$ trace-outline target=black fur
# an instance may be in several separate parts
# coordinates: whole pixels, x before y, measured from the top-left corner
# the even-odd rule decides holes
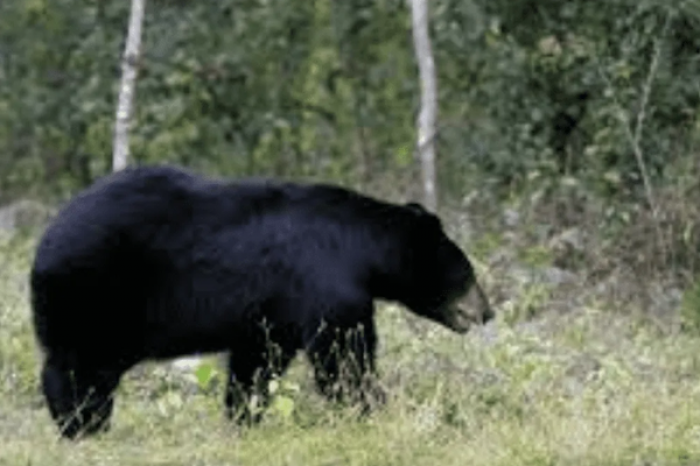
[[[442,323],[441,310],[474,282],[473,270],[464,254],[445,236],[439,220],[417,204],[396,205],[375,200],[346,189],[327,185],[303,185],[260,180],[236,182],[208,179],[174,167],[130,168],[104,178],[74,198],[50,225],[40,243],[30,276],[35,331],[46,356],[41,381],[51,414],[67,439],[108,428],[113,392],[124,372],[141,361],[166,359],[190,354],[229,351],[231,378],[226,394],[227,413],[240,419],[252,420],[244,406],[248,396],[256,389],[265,394],[266,383],[274,373],[282,373],[299,349],[306,351],[313,362],[318,389],[332,399],[344,396],[337,382],[346,380],[350,395],[367,406],[383,399],[383,392],[366,380],[375,370],[376,332],[373,319],[373,299],[380,298],[401,302],[420,315]]]

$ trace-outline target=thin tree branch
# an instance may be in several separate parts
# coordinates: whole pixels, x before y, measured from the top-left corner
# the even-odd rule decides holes
[[[658,220],[658,209],[641,145],[645,118],[651,92],[658,70],[662,49],[662,45],[672,22],[674,10],[669,9],[660,35],[655,41],[655,47],[654,54],[650,63],[646,79],[642,91],[640,106],[633,129],[628,113],[624,109],[615,92],[612,83],[602,70],[602,66],[598,66],[599,73],[607,86],[611,89],[618,116],[632,149],[641,174],[647,200],[654,220],[659,242],[662,249],[664,244],[662,232]]]

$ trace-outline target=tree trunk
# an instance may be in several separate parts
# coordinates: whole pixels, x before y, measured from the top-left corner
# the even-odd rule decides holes
[[[435,67],[431,49],[428,22],[428,7],[427,0],[411,0],[412,23],[414,46],[419,69],[421,88],[421,107],[418,122],[418,154],[420,159],[424,197],[424,201],[427,208],[433,211],[437,210],[437,194],[435,140],[435,131],[437,115],[437,89]]]
[[[140,54],[142,25],[145,12],[145,0],[132,0],[130,17],[124,55],[122,61],[122,73],[115,124],[113,148],[113,172],[127,167],[129,155],[129,130],[131,113],[134,97],[137,72],[137,64]]]

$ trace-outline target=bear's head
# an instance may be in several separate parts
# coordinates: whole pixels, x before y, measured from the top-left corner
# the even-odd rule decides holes
[[[483,324],[494,318],[495,315],[485,294],[477,281],[472,265],[466,255],[446,234],[439,218],[417,203],[409,203],[405,206],[412,218],[407,238],[408,258],[407,268],[408,280],[403,288],[401,301],[410,309],[417,314],[441,324],[458,333],[466,333],[473,324]]]

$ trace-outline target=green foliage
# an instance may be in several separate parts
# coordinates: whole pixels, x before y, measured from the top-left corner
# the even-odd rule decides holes
[[[667,165],[685,154],[686,145],[693,134],[697,108],[697,62],[683,59],[697,41],[689,31],[697,31],[700,24],[697,14],[677,3],[616,1],[602,4],[587,2],[473,2],[479,5],[463,6],[469,12],[453,16],[450,3],[436,19],[436,48],[441,57],[441,84],[447,88],[443,114],[451,115],[455,100],[450,93],[456,90],[448,74],[461,79],[464,98],[459,114],[472,116],[474,124],[464,125],[462,147],[473,147],[470,157],[465,157],[462,149],[459,160],[448,159],[450,164],[459,163],[462,168],[469,158],[471,170],[493,177],[502,187],[529,185],[537,177],[537,185],[552,184],[565,175],[581,180],[587,190],[611,199],[622,199],[641,195],[641,166],[634,153],[631,137],[637,137],[637,117],[643,113],[644,119],[638,135],[640,149],[652,182],[660,180]],[[653,68],[656,46],[660,47],[657,67]],[[480,17],[483,21],[480,27],[474,24]],[[472,108],[468,114],[463,109],[467,105]]]
[[[440,178],[444,194],[463,196],[471,184],[498,192],[545,187],[555,191],[562,174],[580,183],[584,191],[608,199],[640,200],[642,169],[631,138],[637,138],[651,182],[663,182],[666,166],[687,154],[696,133],[700,15],[693,2],[675,2],[617,0],[600,5],[592,2],[450,1],[432,5],[432,30],[440,90]],[[346,183],[364,183],[386,172],[402,172],[413,163],[419,92],[408,10],[401,0],[300,3],[225,0],[214,5],[186,2],[166,2],[148,6],[137,89],[132,142],[133,163],[176,162],[215,173],[320,177]],[[0,196],[37,195],[65,197],[110,169],[111,139],[119,66],[129,7],[125,2],[32,1],[2,3],[0,15]],[[644,119],[637,135],[637,118],[643,111]],[[658,64],[652,68],[658,47]]]
[[[413,72],[406,11],[401,2],[387,1],[353,5],[331,6],[324,2],[240,2],[229,0],[214,5],[168,2],[149,7],[144,28],[143,57],[140,63],[132,142],[134,163],[175,162],[218,173],[320,176],[347,181],[369,176],[375,169],[412,162],[413,121],[411,117],[411,98],[417,86]],[[87,4],[65,0],[54,2],[7,2],[2,6],[1,51],[14,59],[0,62],[0,122],[18,130],[0,134],[0,169],[8,193],[29,192],[65,196],[110,170],[111,138],[119,63],[129,5],[118,3]],[[48,53],[47,43],[62,53]]]
[[[0,387],[3,387],[15,396],[25,396],[33,392],[37,381],[36,366],[39,356],[36,349],[30,322],[26,317],[26,303],[23,291],[27,288],[25,278],[28,270],[34,244],[33,238],[22,234],[10,235],[0,229],[0,255],[2,266],[0,270]]]
[[[199,388],[204,391],[209,391],[215,381],[221,378],[221,374],[213,361],[202,361],[197,367],[195,371],[195,375]]]

